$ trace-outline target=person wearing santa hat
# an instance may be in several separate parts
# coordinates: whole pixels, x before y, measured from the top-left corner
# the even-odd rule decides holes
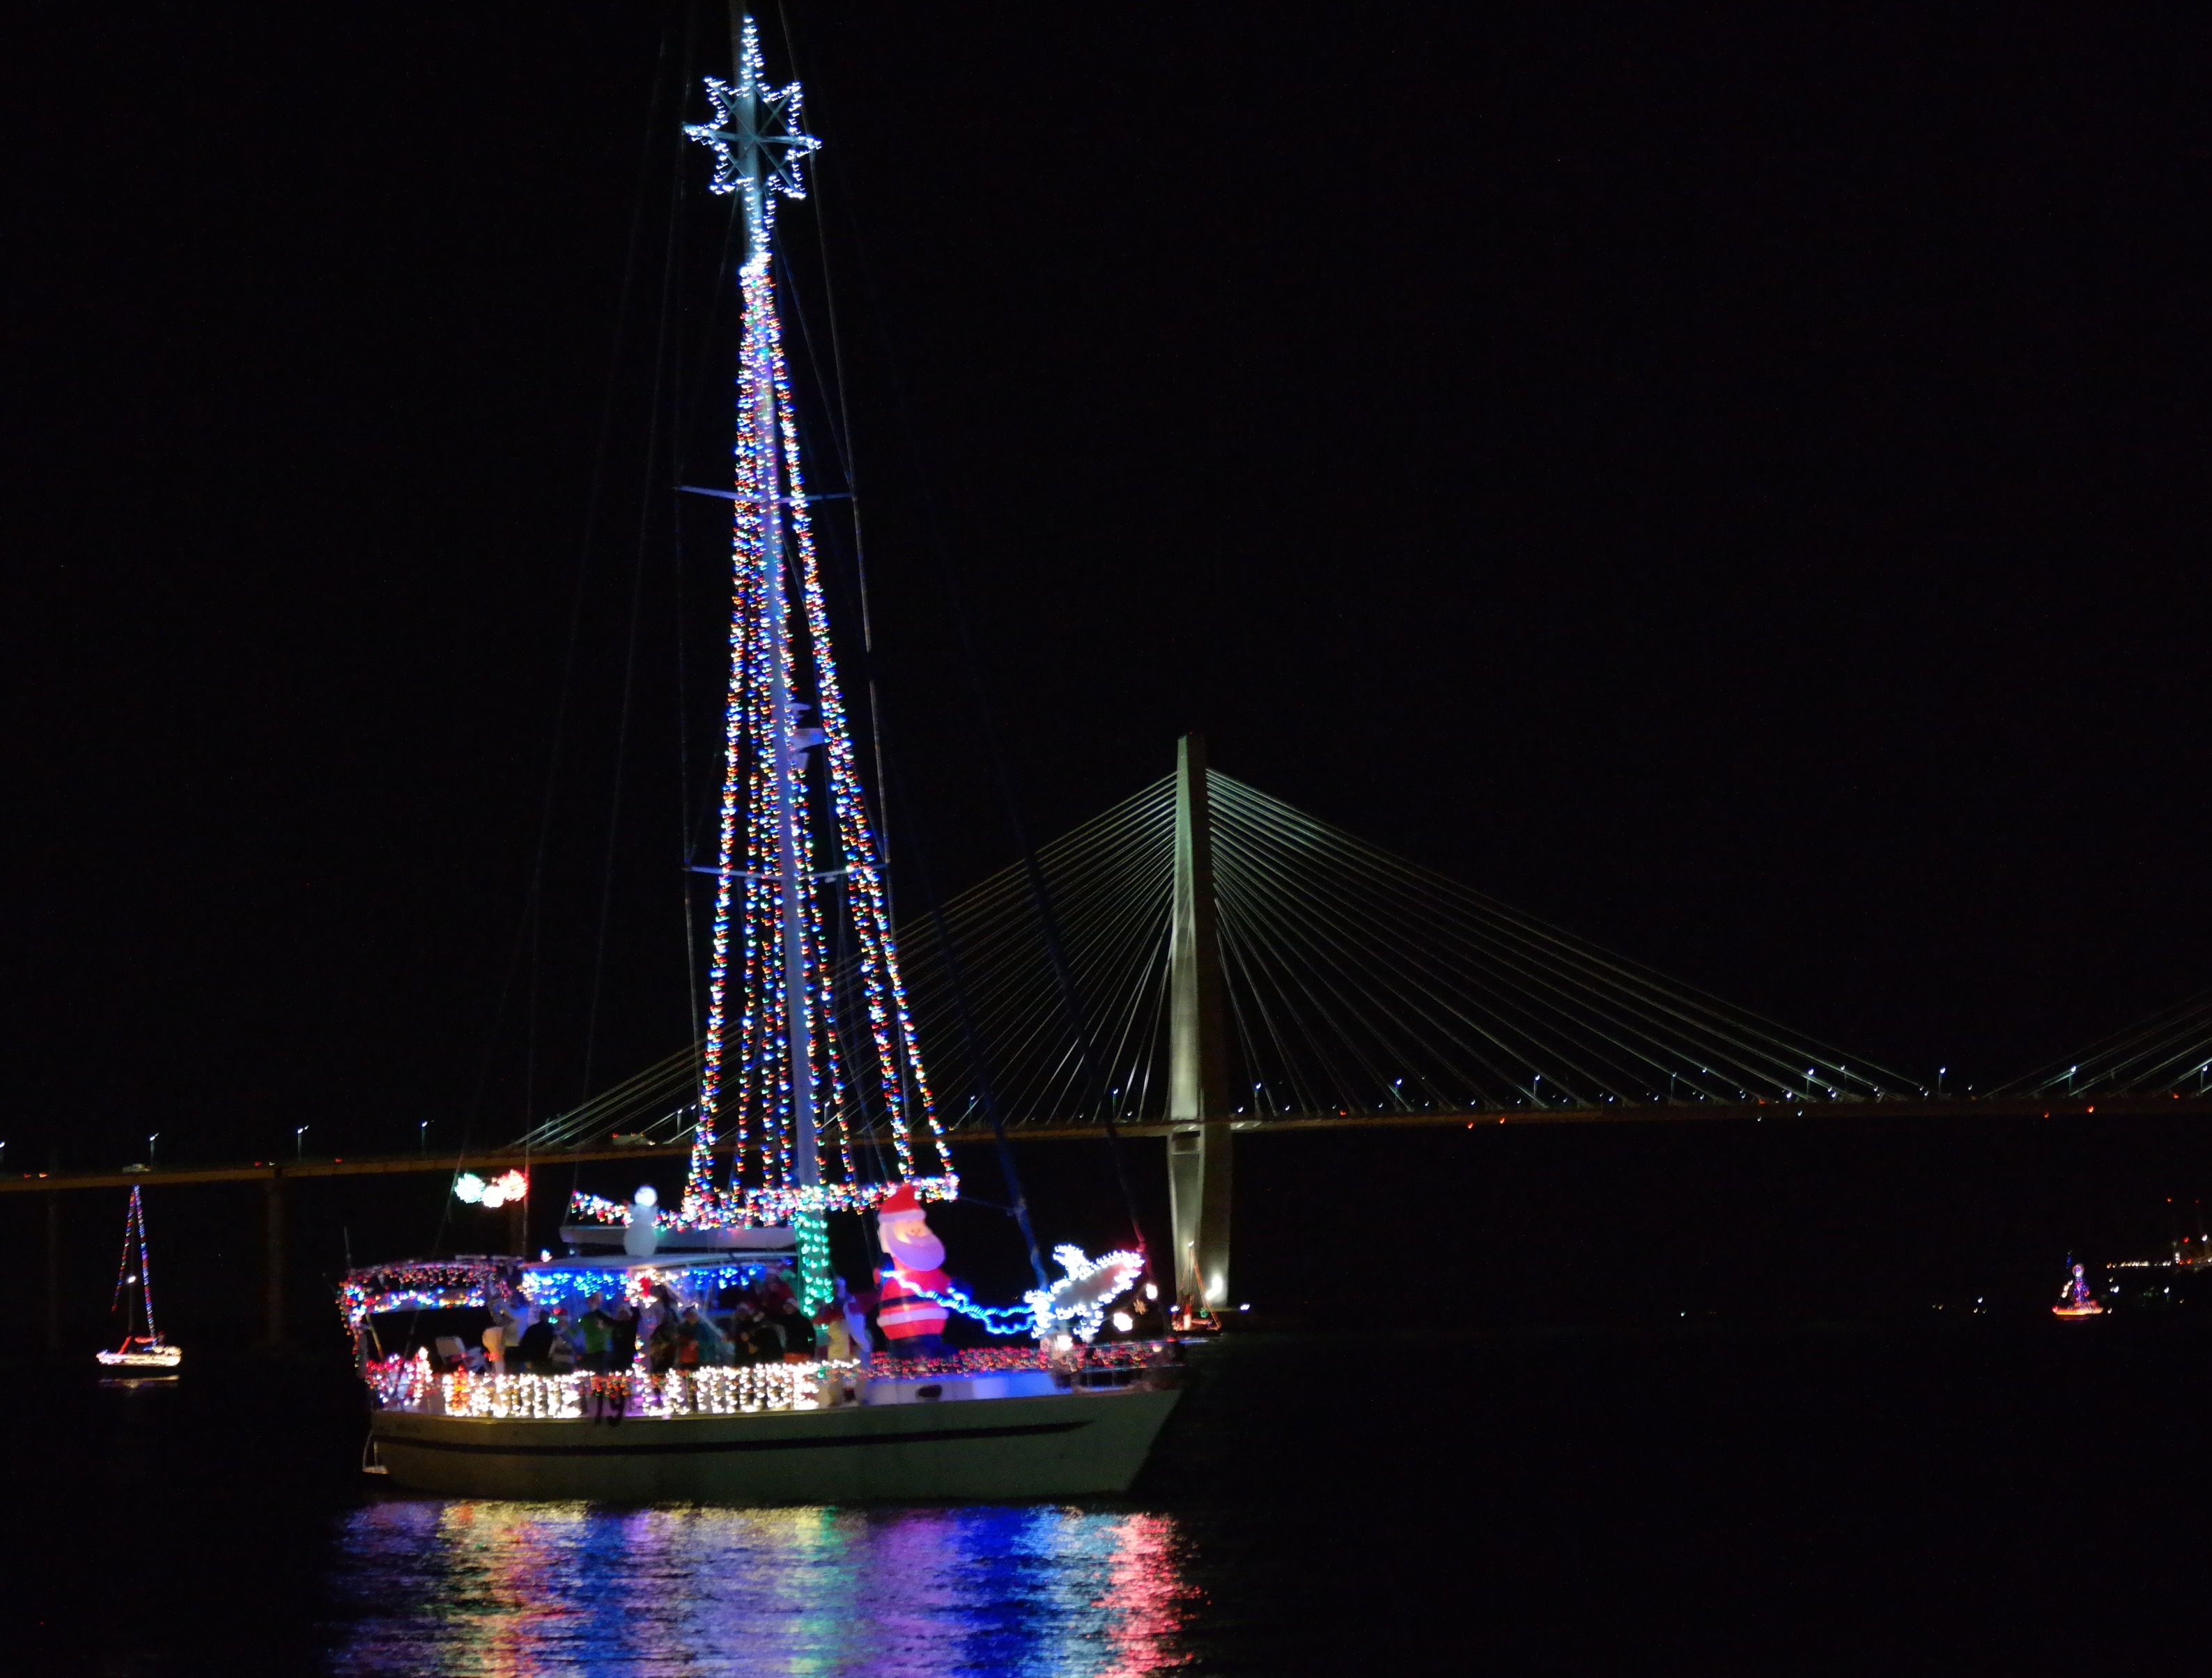
[[[878,1213],[878,1236],[886,1255],[877,1322],[888,1344],[885,1349],[896,1357],[933,1357],[940,1354],[947,1310],[921,1293],[945,1294],[951,1284],[942,1267],[945,1252],[940,1241],[929,1228],[919,1201],[911,1186],[902,1184],[882,1202]]]

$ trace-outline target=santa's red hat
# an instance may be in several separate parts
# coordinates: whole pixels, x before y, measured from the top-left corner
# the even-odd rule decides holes
[[[880,1221],[890,1222],[909,1219],[919,1221],[924,1219],[923,1210],[911,1184],[902,1183],[879,1204],[878,1215]]]

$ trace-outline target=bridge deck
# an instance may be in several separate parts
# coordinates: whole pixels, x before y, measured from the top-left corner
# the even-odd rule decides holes
[[[1234,1131],[1255,1134],[1419,1128],[1569,1124],[1962,1118],[2032,1119],[2102,1114],[2117,1117],[2186,1112],[2197,1116],[2212,1112],[2212,1098],[2167,1094],[2055,1100],[2034,1097],[1911,1099],[1820,1102],[1609,1103],[1596,1107],[1495,1110],[1427,1109],[1232,1118]],[[152,1184],[182,1185],[382,1175],[501,1171],[548,1164],[689,1158],[689,1138],[667,1144],[532,1151],[506,1149],[458,1155],[402,1155],[40,1173],[0,1177],[0,1193],[43,1193]],[[1103,1140],[1103,1128],[1095,1123],[1034,1122],[1009,1128],[1012,1140]],[[1118,1125],[1124,1137],[1162,1137],[1178,1128],[1165,1122]],[[988,1133],[972,1129],[951,1134],[955,1146],[988,1144]]]

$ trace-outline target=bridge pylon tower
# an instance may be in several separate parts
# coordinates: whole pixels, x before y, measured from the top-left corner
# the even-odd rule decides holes
[[[1213,853],[1205,745],[1202,735],[1191,733],[1180,740],[1175,787],[1175,830],[1169,975],[1170,1075],[1168,1158],[1178,1307],[1182,1312],[1221,1311],[1228,1299],[1232,1164],[1224,991],[1214,886]]]

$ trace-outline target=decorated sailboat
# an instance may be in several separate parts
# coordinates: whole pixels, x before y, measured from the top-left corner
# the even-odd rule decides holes
[[[1095,1341],[1108,1307],[1140,1281],[1142,1255],[1057,1250],[1063,1274],[1009,1307],[980,1306],[944,1277],[926,1208],[960,1192],[902,979],[883,849],[870,813],[842,687],[801,464],[772,264],[778,201],[801,198],[815,138],[804,131],[799,87],[768,85],[754,22],[743,18],[733,42],[734,76],[707,81],[713,119],[684,130],[714,155],[714,192],[738,196],[744,249],[736,273],[744,309],[733,454],[732,651],[700,1081],[687,1181],[672,1208],[644,1187],[627,1202],[578,1193],[562,1236],[578,1250],[560,1260],[424,1262],[353,1272],[342,1298],[374,1403],[372,1450],[396,1483],[465,1495],[754,1501],[1064,1496],[1118,1492],[1129,1485],[1178,1396],[1172,1342]],[[865,1316],[842,1293],[830,1264],[830,1217],[874,1213],[891,1257],[881,1286],[884,1354],[865,1359]],[[493,1315],[479,1355],[455,1335],[414,1345],[395,1315],[458,1310]],[[764,1310],[821,1345],[763,1358],[757,1328]],[[947,1351],[936,1333],[951,1312],[1014,1344]]]
[[[2073,1262],[2057,1303],[2051,1308],[2054,1316],[2069,1320],[2104,1315],[2104,1310],[2086,1275],[2086,1266],[2078,1262]]]
[[[115,1351],[100,1350],[95,1355],[104,1371],[114,1377],[129,1380],[174,1378],[181,1362],[181,1348],[166,1343],[155,1322],[151,1290],[150,1256],[140,1189],[134,1184],[130,1193],[122,1251],[110,1311],[122,1319],[123,1335]]]

